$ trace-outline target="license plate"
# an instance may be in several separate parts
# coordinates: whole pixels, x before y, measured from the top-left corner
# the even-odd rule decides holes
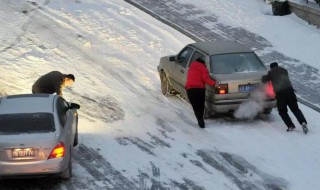
[[[18,149],[12,149],[12,157],[15,158],[24,158],[35,157],[35,150],[32,148],[22,148]]]
[[[250,92],[256,89],[258,85],[256,84],[247,84],[245,85],[239,85],[239,92]]]

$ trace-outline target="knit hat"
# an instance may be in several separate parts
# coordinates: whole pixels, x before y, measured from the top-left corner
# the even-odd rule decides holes
[[[273,68],[278,66],[278,63],[277,62],[273,62],[270,64],[270,68],[273,69]]]

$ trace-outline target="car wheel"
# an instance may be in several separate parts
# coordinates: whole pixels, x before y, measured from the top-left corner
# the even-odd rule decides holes
[[[168,78],[167,78],[165,73],[163,72],[161,72],[160,75],[161,84],[161,88],[162,94],[166,96],[169,95],[170,95],[170,91],[171,89],[170,84]]]
[[[72,151],[70,146],[70,154],[69,159],[68,166],[63,172],[61,175],[61,178],[65,180],[67,180],[71,178],[72,176],[72,158],[71,160],[72,156]]]
[[[76,131],[73,145],[74,147],[78,145],[78,129],[76,129]]]
[[[78,119],[77,117],[76,125],[76,129],[74,141],[73,146],[77,146],[78,144]]]
[[[204,119],[214,118],[216,114],[214,111],[211,111],[205,108],[204,113]]]
[[[266,114],[270,114],[272,112],[272,108],[267,108],[265,109],[264,109],[263,113]]]

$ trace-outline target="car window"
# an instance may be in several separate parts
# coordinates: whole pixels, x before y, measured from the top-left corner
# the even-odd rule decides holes
[[[202,57],[204,61],[205,59],[205,55],[197,51],[195,51],[192,56],[192,57],[190,61],[190,63],[194,62],[196,60],[201,57]],[[189,63],[188,68],[190,65]]]
[[[6,114],[0,115],[0,135],[7,134],[12,134],[29,133],[33,134],[34,133],[42,133],[53,132],[55,131],[54,118],[53,114],[51,113],[45,113],[39,112],[41,113],[22,113]]]
[[[59,99],[57,101],[57,112],[59,120],[62,126],[63,128],[65,124],[67,119],[67,113],[69,109],[68,107],[68,103],[62,98],[60,96]]]
[[[178,55],[177,59],[178,65],[179,63],[182,67],[186,67],[188,63],[190,57],[193,51],[193,49],[189,47],[187,47],[183,50],[182,50],[180,54]]]
[[[214,55],[210,56],[210,71],[215,74],[227,74],[238,73],[251,72],[266,71],[267,69],[257,56],[256,54],[252,53],[236,53],[232,54],[224,54]]]

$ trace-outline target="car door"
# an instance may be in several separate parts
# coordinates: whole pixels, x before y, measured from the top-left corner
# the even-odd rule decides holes
[[[180,75],[180,77],[179,81],[181,81],[181,84],[186,84],[188,70],[192,62],[193,62],[199,58],[202,57],[205,61],[205,54],[204,54],[197,50],[194,50],[191,57],[187,63],[187,64],[185,68],[181,68],[182,72],[182,73],[186,73],[184,75]],[[186,95],[185,92],[186,94],[185,89],[183,93]]]
[[[57,102],[57,113],[59,120],[60,123],[62,127],[62,134],[60,138],[63,141],[68,145],[72,145],[75,136],[75,132],[76,130],[73,124],[74,123],[74,119],[72,110],[69,109],[69,105],[62,97],[58,97]]]
[[[189,63],[187,65],[186,72],[187,72],[192,62],[196,61],[198,58],[203,58],[203,60],[207,60],[205,58],[205,54],[204,54],[197,50],[195,50],[192,55],[190,61],[189,59]],[[182,79],[186,82],[186,78]]]
[[[194,49],[190,47],[187,46],[182,50],[180,52],[177,56],[173,67],[170,71],[171,72],[170,75],[173,87],[181,93],[184,93],[184,88],[186,80],[185,81],[187,74],[187,67],[189,63],[190,59],[191,56],[194,51]]]

